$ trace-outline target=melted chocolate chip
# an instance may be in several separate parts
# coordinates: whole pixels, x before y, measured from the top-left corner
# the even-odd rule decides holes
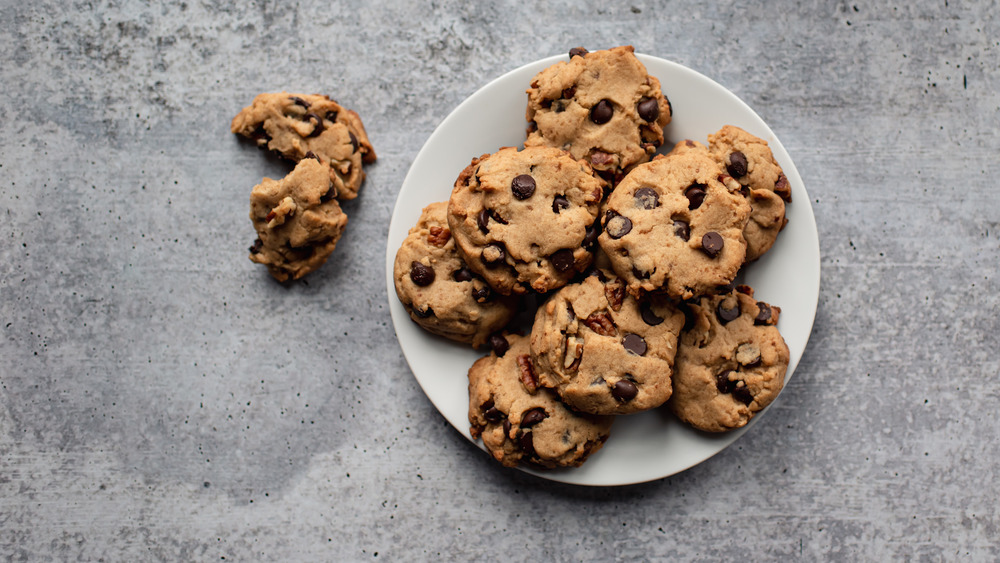
[[[413,311],[416,316],[420,318],[427,318],[433,315],[434,313],[431,307],[427,307],[426,309],[422,311],[418,309],[414,308]]]
[[[338,116],[338,112],[336,111],[328,111],[325,115],[325,119],[331,122],[336,122]]]
[[[504,413],[495,407],[494,401],[491,399],[482,405],[481,409],[487,422],[495,424],[499,423],[505,419]]]
[[[731,393],[734,388],[735,388],[736,382],[730,381],[729,376],[732,373],[731,370],[725,370],[716,375],[716,384],[717,390],[721,393]]]
[[[748,166],[748,162],[745,154],[740,151],[735,151],[729,155],[729,163],[727,166],[727,171],[732,177],[737,178],[744,176],[747,172]]]
[[[600,125],[605,124],[613,118],[614,110],[613,106],[609,100],[603,99],[593,106],[590,113],[590,118],[593,123]]]
[[[323,120],[317,114],[313,113],[309,113],[305,115],[305,119],[313,123],[314,127],[312,131],[307,137],[315,137],[319,135],[323,132],[325,128],[323,124]]]
[[[490,336],[489,339],[489,344],[494,353],[499,357],[503,357],[509,348],[509,343],[503,335],[498,333]]]
[[[525,200],[532,196],[536,188],[536,182],[532,176],[526,174],[522,174],[517,176],[512,180],[511,189],[516,199]]]
[[[685,190],[685,195],[689,200],[689,209],[692,210],[699,208],[704,201],[706,193],[706,186],[699,184],[693,184]]]
[[[559,272],[564,272],[571,269],[575,264],[575,260],[572,249],[562,249],[552,254],[549,258],[555,269]]]
[[[629,352],[639,356],[644,356],[647,350],[647,345],[644,339],[640,336],[633,333],[629,333],[623,338],[622,343],[623,347]]]
[[[636,397],[638,393],[638,388],[631,380],[623,379],[615,383],[611,391],[614,398],[621,402],[626,402],[630,401]]]
[[[535,450],[533,444],[533,439],[532,432],[523,432],[519,440],[519,444],[521,449],[526,456],[535,456]]]
[[[485,286],[478,288],[473,288],[472,293],[473,298],[478,302],[485,302],[489,300],[492,293],[490,287]]]
[[[757,302],[758,309],[759,309],[758,313],[755,317],[754,322],[755,325],[764,325],[769,323],[771,319],[772,315],[772,311],[770,305],[766,303],[762,302]]]
[[[588,248],[593,247],[597,243],[600,232],[600,224],[598,219],[592,226],[587,227],[582,245],[583,247]]]
[[[357,152],[359,148],[359,143],[356,137],[353,133],[349,131],[349,136],[352,146],[352,152]]]
[[[651,187],[641,187],[633,194],[636,201],[636,204],[644,209],[649,210],[653,209],[659,206],[659,197],[657,192]]]
[[[300,97],[292,96],[288,98],[296,105],[298,105],[306,109],[310,108],[310,103]]]
[[[722,236],[716,232],[707,232],[702,239],[702,251],[711,258],[715,258],[722,251],[724,244]]]
[[[641,280],[645,279],[649,279],[650,273],[641,270],[634,266],[632,268],[632,273],[636,278]]]
[[[568,200],[562,195],[557,195],[553,200],[552,208],[553,212],[558,214],[561,210],[570,208],[570,204]]]
[[[647,122],[653,122],[657,120],[659,116],[659,106],[657,100],[653,98],[644,97],[639,102],[637,106],[637,112],[642,119]]]
[[[587,49],[580,47],[575,47],[570,49],[569,54],[570,60],[575,56],[585,56],[590,53]]]
[[[744,385],[733,388],[732,396],[737,400],[745,404],[746,405],[750,405],[754,399],[748,387]]]
[[[677,237],[681,238],[685,242],[689,241],[690,237],[690,227],[688,223],[682,220],[674,220],[674,232]]]
[[[469,268],[464,267],[451,273],[454,281],[459,282],[463,282],[472,281],[475,275]]]
[[[626,217],[619,215],[616,211],[609,210],[606,215],[605,230],[612,239],[619,239],[629,233],[632,228],[632,221]]]
[[[502,243],[490,243],[484,247],[481,256],[482,261],[487,267],[492,268],[498,266],[504,262],[506,255]]]
[[[435,280],[435,273],[433,269],[417,261],[412,261],[409,275],[412,281],[417,285],[423,287],[430,285]]]
[[[644,302],[639,305],[641,318],[647,325],[654,326],[658,325],[664,321],[664,319],[658,316],[653,312],[650,303]]]
[[[523,428],[531,427],[545,420],[548,416],[543,408],[539,407],[536,407],[525,412],[522,416],[520,426]]]
[[[480,230],[484,233],[488,233],[489,229],[488,227],[490,216],[490,211],[485,208],[481,210],[477,216],[477,224]]]
[[[740,314],[740,308],[738,300],[733,308],[727,308],[724,301],[720,301],[716,308],[716,315],[720,323],[724,325],[738,318]]]
[[[313,159],[319,161],[320,161],[319,157],[312,151],[307,151],[303,158],[308,159]]]

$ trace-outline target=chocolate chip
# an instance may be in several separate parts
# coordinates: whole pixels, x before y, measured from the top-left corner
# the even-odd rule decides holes
[[[633,194],[637,205],[647,210],[653,209],[659,206],[659,197],[657,191],[650,187],[641,187]]]
[[[582,245],[583,247],[588,248],[593,247],[597,243],[600,232],[600,225],[598,220],[591,226],[587,227]]]
[[[307,121],[311,121],[314,125],[313,131],[307,137],[314,137],[319,135],[323,132],[325,128],[323,124],[323,120],[317,114],[313,113],[308,113],[305,117]]]
[[[724,244],[722,237],[718,232],[707,232],[702,238],[702,251],[711,258],[715,258],[722,251]]]
[[[263,247],[263,243],[261,239],[257,238],[254,242],[249,248],[249,253],[254,254],[259,253]]]
[[[549,258],[555,269],[559,272],[564,272],[571,269],[575,264],[575,260],[572,249],[561,249],[552,254]]]
[[[532,176],[526,174],[522,174],[517,176],[512,180],[511,189],[515,197],[520,200],[525,200],[532,196],[535,191],[536,183]]]
[[[325,115],[325,119],[331,122],[335,123],[337,119],[338,115],[338,111],[328,111]]]
[[[531,427],[541,422],[548,417],[544,409],[540,407],[536,407],[525,412],[522,416],[520,426],[523,428]]]
[[[716,384],[717,390],[721,393],[731,393],[734,388],[735,388],[736,382],[730,381],[729,376],[732,372],[731,370],[725,370],[716,375]]]
[[[755,325],[764,325],[769,323],[771,319],[772,315],[772,311],[770,305],[766,303],[762,302],[757,302],[758,309],[759,309],[758,313],[755,317],[754,322]]]
[[[489,344],[494,353],[499,357],[503,357],[509,349],[509,343],[503,335],[498,333],[490,336],[489,339]]]
[[[688,223],[682,220],[674,220],[674,231],[676,236],[680,238],[685,242],[689,241],[690,237],[690,227]]]
[[[630,401],[636,397],[638,393],[638,388],[633,382],[626,379],[622,379],[615,383],[611,391],[614,398],[620,402],[626,402]]]
[[[307,109],[310,107],[310,103],[300,97],[292,96],[288,98],[295,104]]]
[[[733,308],[727,308],[724,301],[720,301],[716,308],[716,315],[720,323],[724,325],[738,318],[740,314],[740,308],[738,300]]]
[[[661,324],[664,320],[664,319],[658,316],[652,311],[652,307],[648,302],[640,303],[640,314],[642,319],[647,325],[654,326]]]
[[[481,210],[477,216],[477,223],[480,230],[484,233],[488,233],[489,229],[488,227],[490,216],[490,211],[485,208]]]
[[[659,116],[659,108],[658,101],[653,98],[644,97],[639,102],[637,106],[637,110],[640,117],[647,122],[653,122],[657,120]]]
[[[693,184],[685,190],[685,195],[689,200],[689,209],[692,210],[699,208],[704,201],[706,194],[706,186],[701,184]]]
[[[785,201],[790,203],[792,199],[790,185],[784,173],[780,173],[774,188],[774,192]]]
[[[640,336],[633,333],[629,333],[623,338],[622,343],[623,347],[629,352],[639,356],[644,356],[647,350],[647,345],[644,339]]]
[[[502,243],[491,243],[485,246],[481,254],[481,259],[486,266],[490,268],[496,267],[504,262],[506,255]]]
[[[464,267],[452,273],[453,280],[457,282],[461,282],[472,281],[475,275],[469,268]]]
[[[417,285],[423,287],[430,285],[435,280],[435,273],[433,269],[417,261],[411,262],[410,275],[411,280]]]
[[[519,440],[519,444],[521,449],[526,456],[535,456],[535,450],[533,445],[533,441],[532,432],[523,432]]]
[[[593,106],[590,113],[590,118],[593,123],[600,125],[605,124],[613,118],[614,110],[613,106],[609,100],[603,99]]]
[[[606,215],[605,230],[612,239],[619,239],[629,233],[632,228],[632,221],[626,217],[619,215],[616,211],[609,210]]]
[[[501,422],[505,417],[504,413],[495,407],[495,402],[491,399],[484,403],[481,407],[484,417],[489,422],[495,424]]]
[[[570,49],[569,54],[570,60],[575,56],[585,56],[590,53],[587,49],[580,47],[575,47]]]
[[[570,208],[570,203],[565,197],[561,195],[557,195],[553,200],[552,208],[553,212],[558,214],[561,210]]]
[[[638,279],[649,279],[650,273],[641,270],[633,265],[632,270],[632,274]]]
[[[506,436],[510,436],[512,426],[508,418],[503,421],[503,427],[504,435]]]
[[[576,92],[576,87],[570,87],[562,90],[561,96],[565,99],[569,99],[574,97]]]
[[[427,307],[426,309],[422,311],[416,308],[413,309],[414,314],[420,318],[427,318],[433,315],[434,313],[431,307]]]
[[[359,148],[359,143],[356,137],[353,133],[349,131],[349,136],[352,146],[352,152],[357,152]]]
[[[491,296],[491,289],[487,286],[477,288],[473,288],[472,293],[473,298],[478,302],[485,302],[489,300]]]
[[[329,185],[327,192],[323,194],[320,198],[320,202],[323,203],[335,198],[338,194],[338,192],[335,185],[331,182]]]
[[[744,386],[739,386],[734,388],[732,392],[732,396],[737,400],[745,404],[746,405],[750,405],[754,399],[748,387]]]
[[[745,154],[740,151],[735,151],[729,155],[729,163],[727,166],[727,170],[732,177],[737,178],[744,176],[747,172],[748,162]]]

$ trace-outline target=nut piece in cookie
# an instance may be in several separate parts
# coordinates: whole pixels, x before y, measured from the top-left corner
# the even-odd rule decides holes
[[[516,313],[517,299],[495,293],[482,278],[469,269],[459,255],[447,221],[447,202],[437,202],[426,207],[397,252],[394,264],[394,281],[396,294],[414,321],[429,332],[460,342],[471,344],[477,348],[486,344],[491,334],[505,327]]]
[[[267,266],[272,276],[279,281],[298,279],[320,267],[334,250],[349,220],[332,194],[334,188],[325,167],[315,160],[307,159],[300,162],[290,174],[279,181],[266,178],[252,190],[250,198],[250,218],[257,232],[257,239],[250,248],[249,258],[253,261]]]
[[[569,406],[582,412],[605,415],[634,413],[661,406],[671,395],[671,379],[679,335],[684,323],[684,315],[668,299],[646,296],[639,301],[625,291],[625,281],[606,270],[596,270],[581,282],[561,288],[537,310],[531,334],[531,352],[539,371],[539,384],[554,389]]]
[[[674,299],[687,299],[716,292],[718,287],[730,284],[744,262],[746,247],[743,231],[749,218],[750,206],[739,187],[705,151],[686,151],[671,154],[637,166],[617,187],[606,202],[603,218],[603,230],[598,239],[618,275],[625,279],[630,293],[637,296],[644,292],[663,290]]]
[[[663,129],[671,120],[671,107],[655,77],[649,76],[645,67],[635,56],[631,45],[590,52],[580,48],[571,49],[569,61],[562,61],[538,73],[527,90],[528,100],[526,115],[529,126],[525,146],[549,146],[568,149],[574,158],[587,160],[599,175],[613,185],[635,165],[649,160],[664,140]]]
[[[360,118],[356,112],[344,108],[326,96],[311,94],[293,94],[282,92],[258,95],[250,106],[245,108],[232,120],[231,131],[253,140],[262,148],[267,148],[295,162],[308,158],[316,159],[327,168],[330,179],[336,190],[334,196],[343,200],[356,198],[365,176],[362,164],[374,163],[376,156]]]
[[[577,274],[586,270],[592,262],[598,206],[603,195],[602,184],[585,162],[575,160],[565,151],[549,147],[529,147],[519,151],[511,146],[474,160],[456,180],[448,205],[448,223],[460,254],[470,269],[486,280],[493,289],[502,294],[544,293],[564,285]]]
[[[781,308],[753,299],[753,290],[746,286],[738,286],[736,290],[726,294],[705,297],[690,306],[691,326],[682,333],[675,364],[674,391],[668,406],[679,418],[698,429],[711,432],[721,432],[745,426],[753,416],[772,402],[782,389],[790,357],[788,348],[776,326]]]
[[[532,388],[536,375],[530,356],[528,336],[508,335],[509,348],[500,358],[495,352],[476,361],[469,371],[469,420],[473,439],[482,438],[484,445],[494,458],[505,466],[512,467],[524,462],[547,468],[580,466],[592,454],[601,448],[608,436],[613,417],[580,414],[568,409],[551,390]]]

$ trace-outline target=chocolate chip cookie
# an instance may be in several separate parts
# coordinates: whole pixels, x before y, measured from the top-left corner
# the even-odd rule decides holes
[[[736,290],[726,294],[706,297],[689,306],[691,325],[682,334],[675,364],[673,395],[668,403],[670,409],[682,420],[701,430],[719,432],[742,427],[758,412],[774,400],[782,388],[789,361],[789,349],[776,328],[781,308],[753,299],[753,290],[746,286],[739,286]]]
[[[470,270],[459,256],[447,222],[447,202],[437,202],[426,207],[397,252],[394,264],[394,280],[397,296],[416,323],[428,331],[453,340],[479,347],[486,343],[491,334],[505,327],[516,313],[516,299],[496,294],[482,278]]]
[[[721,169],[717,162],[700,150],[662,156],[636,167],[609,196],[603,218],[604,230],[599,236],[599,244],[611,260],[615,271],[626,280],[629,292],[638,296],[641,292],[663,290],[673,298],[684,299],[715,292],[717,288],[731,283],[744,261],[747,246],[742,234],[749,217],[750,205],[740,190],[740,185]]]
[[[601,51],[589,52],[581,48],[571,49],[569,62],[562,61],[538,73],[529,85],[526,118],[529,124],[525,146],[549,146],[567,149],[575,158],[587,160],[599,174],[613,185],[634,165],[648,160],[664,140],[663,129],[671,120],[671,107],[657,78],[648,75],[645,66],[635,57],[632,46],[623,46]]]
[[[356,198],[365,176],[362,165],[376,161],[376,156],[359,116],[356,112],[344,108],[327,96],[281,92],[260,94],[231,121],[231,132],[253,139],[260,147],[270,149],[296,162],[308,157],[315,158],[328,169],[328,175],[335,188],[335,197],[345,200]]]
[[[320,267],[334,250],[348,221],[334,195],[335,191],[326,166],[311,158],[300,161],[289,175],[279,181],[266,178],[252,190],[250,198],[250,218],[259,236],[250,248],[250,260],[267,266],[272,276],[279,281],[298,279]]]
[[[561,288],[537,310],[531,333],[531,352],[537,366],[539,384],[556,390],[565,403],[582,412],[605,415],[634,413],[662,405],[671,395],[671,378],[679,334],[684,323],[684,315],[668,299],[649,297],[638,300],[625,292],[625,281],[608,270],[596,270],[581,282]]]
[[[500,294],[520,294],[532,291],[543,293],[565,285],[573,276],[586,270],[593,258],[591,250],[596,240],[596,220],[599,203],[603,195],[602,182],[594,176],[588,164],[574,159],[565,151],[549,147],[529,147],[519,150],[509,147],[476,159],[459,175],[449,201],[448,222],[460,253],[470,269],[484,278]]]
[[[546,468],[579,466],[592,454],[601,448],[608,437],[613,417],[587,415],[574,412],[565,406],[552,391],[538,387],[534,368],[530,357],[528,336],[509,335],[510,348],[500,357],[495,352],[476,361],[469,371],[469,419],[473,439],[481,437],[485,446],[495,459],[505,466],[512,467],[523,461]]]

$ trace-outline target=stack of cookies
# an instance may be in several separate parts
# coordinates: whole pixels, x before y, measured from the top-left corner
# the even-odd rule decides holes
[[[578,466],[606,442],[614,418],[666,406],[683,421],[702,431],[717,432],[740,427],[778,396],[790,354],[776,327],[780,308],[754,300],[752,288],[734,283],[742,267],[767,252],[784,226],[790,186],[765,141],[729,125],[702,142],[682,141],[665,155],[657,154],[673,112],[658,80],[648,74],[629,46],[603,51],[570,50],[570,58],[538,73],[528,88],[527,133],[523,149],[505,147],[474,159],[458,176],[449,201],[429,204],[397,253],[393,269],[396,293],[413,320],[429,332],[491,351],[468,370],[470,430],[502,465],[530,464],[548,468]],[[525,311],[531,317],[530,328],[511,325]]]
[[[273,277],[279,281],[298,279],[323,265],[335,248],[347,224],[347,218],[337,201],[356,198],[365,177],[362,165],[375,162],[376,156],[359,116],[323,95],[281,93],[259,95],[231,121],[231,131],[255,141],[260,148],[268,149],[295,163],[295,168],[282,180],[265,179],[252,189],[250,217],[258,236],[250,249],[250,260],[266,266]]]

